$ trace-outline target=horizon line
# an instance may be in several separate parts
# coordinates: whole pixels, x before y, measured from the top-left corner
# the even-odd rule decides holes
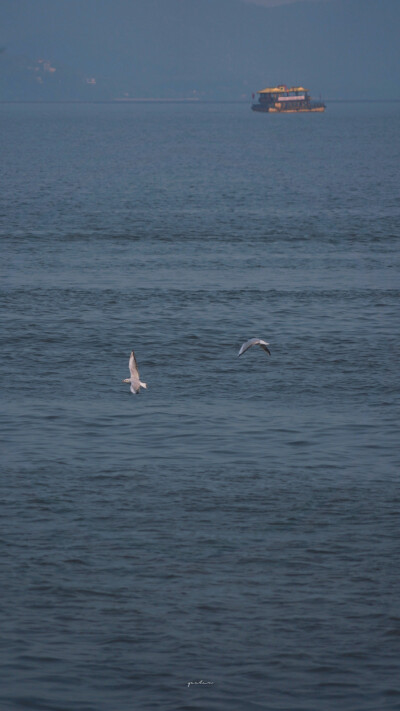
[[[203,104],[247,104],[253,100],[249,99],[210,99],[188,98],[167,98],[153,97],[151,98],[113,99],[20,99],[0,99],[0,104],[118,104],[141,103],[180,103]],[[342,98],[324,98],[324,101],[331,103],[400,103],[400,98],[382,99],[372,99],[354,98],[350,99]]]

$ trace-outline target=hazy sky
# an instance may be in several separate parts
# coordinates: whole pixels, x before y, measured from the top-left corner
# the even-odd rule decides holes
[[[305,0],[243,0],[246,2],[262,5],[268,7],[269,7],[297,2],[303,1]],[[328,1],[326,0],[313,0],[319,2]]]
[[[248,98],[258,89],[277,83],[306,86],[316,98],[399,99],[398,68],[400,64],[398,29],[400,21],[400,0],[178,0],[24,0],[0,0],[0,47],[7,48],[0,56],[0,98],[8,100],[41,100],[137,98],[189,98],[234,100]]]

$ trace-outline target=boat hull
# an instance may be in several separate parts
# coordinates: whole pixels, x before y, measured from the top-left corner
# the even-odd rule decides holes
[[[324,112],[326,108],[325,105],[318,106],[314,107],[310,107],[291,109],[287,109],[271,107],[265,107],[261,105],[257,104],[253,104],[251,108],[253,111],[265,113],[278,113],[282,114],[291,113],[317,112]]]

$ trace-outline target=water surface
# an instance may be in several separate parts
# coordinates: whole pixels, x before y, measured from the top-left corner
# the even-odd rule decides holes
[[[243,711],[371,711],[400,709],[398,376],[399,105],[330,105],[324,115],[256,116],[244,105],[142,105],[1,105],[0,117],[3,146],[0,224],[3,257],[1,271],[3,413],[0,430],[3,443],[2,622],[1,655],[4,678],[0,698],[6,711],[145,711]],[[148,390],[134,397],[123,382],[133,347]],[[255,335],[270,341],[271,358],[255,347],[238,360],[240,343]],[[187,686],[200,679],[213,684]]]

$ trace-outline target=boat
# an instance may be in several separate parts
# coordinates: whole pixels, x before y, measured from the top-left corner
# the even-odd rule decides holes
[[[257,112],[280,113],[319,112],[325,112],[326,105],[321,101],[315,101],[311,100],[308,90],[303,87],[288,87],[284,85],[273,87],[268,87],[257,92],[259,96],[258,101],[252,104],[251,109]],[[253,93],[253,101],[255,96]]]

